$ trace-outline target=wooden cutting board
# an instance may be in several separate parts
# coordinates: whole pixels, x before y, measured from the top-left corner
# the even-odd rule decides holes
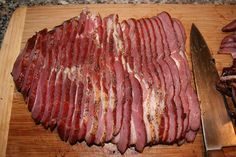
[[[69,5],[65,6],[58,6],[26,7],[18,8],[14,13],[12,17],[5,36],[0,53],[0,142],[0,156],[89,156],[99,156],[120,155],[117,151],[115,147],[111,145],[107,145],[102,148],[96,146],[88,147],[85,143],[77,144],[72,146],[68,143],[62,142],[56,132],[51,133],[49,130],[45,130],[41,125],[35,125],[20,93],[16,91],[12,78],[10,74],[14,62],[21,49],[25,44],[28,38],[32,36],[35,32],[47,27],[50,29],[66,20],[78,15],[85,5]],[[191,67],[191,60],[189,56],[189,39],[190,25],[194,22],[202,33],[205,38],[212,53],[216,60],[217,67],[220,72],[224,66],[230,66],[232,58],[226,55],[218,55],[217,52],[220,42],[226,34],[221,32],[221,27],[236,18],[236,6],[208,5],[151,5],[87,5],[91,11],[99,12],[103,17],[111,13],[118,13],[121,20],[131,18],[151,17],[162,11],[168,11],[172,16],[181,20],[185,28],[188,37],[186,45],[189,64]],[[160,145],[151,147],[146,147],[142,154],[136,152],[130,149],[124,155],[131,156],[135,155],[140,156],[155,156],[168,157],[172,156],[185,157],[190,157],[194,156],[199,157],[203,156],[204,152],[204,148],[201,129],[194,142],[185,144],[181,146],[173,145],[168,146],[164,145]],[[223,151],[228,156],[236,156],[236,148],[228,148]]]

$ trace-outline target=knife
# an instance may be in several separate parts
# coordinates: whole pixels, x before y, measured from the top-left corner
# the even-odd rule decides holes
[[[230,118],[227,113],[224,103],[224,99],[220,92],[218,92],[216,88],[216,83],[218,79],[219,81],[219,76],[215,65],[215,61],[211,55],[210,51],[203,37],[197,28],[193,23],[192,25],[190,35],[190,48],[191,54],[194,79],[199,101],[200,99],[202,129],[203,133],[204,143],[206,151],[206,156],[210,156],[218,154],[220,156],[224,156],[222,149],[224,147],[232,146],[236,146],[236,136],[232,122]]]

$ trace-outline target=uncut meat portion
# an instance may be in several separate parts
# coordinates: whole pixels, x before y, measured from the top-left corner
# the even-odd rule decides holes
[[[150,18],[130,19],[119,22],[119,15],[113,14],[103,18],[98,14],[85,9],[76,17],[69,20],[51,30],[43,29],[30,38],[16,60],[11,73],[17,89],[22,93],[35,122],[40,123],[47,129],[56,130],[63,141],[68,141],[72,144],[84,141],[89,145],[103,145],[109,142],[114,143],[122,154],[130,147],[134,147],[138,152],[142,152],[145,146],[159,144],[174,144],[185,140],[189,142],[193,141],[200,126],[200,111],[199,102],[191,83],[191,74],[185,53],[185,45],[186,37],[184,28],[178,19],[173,19],[166,11]]]

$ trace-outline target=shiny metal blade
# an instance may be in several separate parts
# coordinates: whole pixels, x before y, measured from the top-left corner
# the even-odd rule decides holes
[[[215,62],[211,55],[210,51],[203,37],[195,25],[193,24],[191,29],[190,40],[190,47],[192,60],[194,77],[197,91],[198,95],[201,105],[201,114],[202,126],[206,151],[211,150],[217,150],[222,149],[222,147],[232,146],[236,146],[236,137],[233,126],[232,122],[228,115],[224,104],[224,100],[221,94],[217,91],[216,86],[216,82],[220,79],[216,69]]]

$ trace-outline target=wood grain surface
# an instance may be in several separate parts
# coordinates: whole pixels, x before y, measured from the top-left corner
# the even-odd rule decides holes
[[[95,146],[89,147],[84,143],[78,144],[72,146],[69,144],[61,141],[55,130],[52,134],[52,132],[44,129],[41,125],[35,125],[20,93],[15,90],[13,82],[11,78],[10,73],[14,60],[19,52],[20,46],[23,47],[28,38],[32,36],[35,32],[47,27],[50,29],[66,20],[78,15],[85,5],[70,5],[66,6],[49,6],[25,8],[18,9],[13,16],[6,35],[0,55],[0,71],[1,73],[0,78],[1,84],[0,97],[4,96],[4,103],[0,99],[0,120],[1,124],[0,149],[0,156],[4,156],[7,144],[6,156],[97,156],[108,156],[112,155],[117,156],[121,155],[112,144],[106,144],[103,148]],[[186,45],[188,60],[191,68],[191,59],[189,56],[189,35],[191,24],[195,23],[203,35],[216,61],[217,68],[220,72],[224,66],[229,66],[233,60],[230,55],[221,55],[217,54],[218,47],[222,39],[226,34],[221,32],[221,28],[236,17],[236,6],[230,5],[226,6],[220,5],[151,5],[87,5],[90,10],[95,12],[99,12],[103,17],[112,13],[119,13],[120,20],[131,18],[151,17],[162,11],[166,11],[170,13],[172,17],[180,19],[185,27],[187,35],[187,40]],[[126,152],[124,156],[155,156],[168,157],[172,156],[183,157],[200,157],[204,155],[204,149],[201,130],[193,143],[187,143],[181,146],[173,145],[159,145],[151,147],[146,147],[142,154],[138,153],[131,149]],[[226,156],[236,156],[236,150],[233,146],[232,148],[223,149]],[[20,26],[16,26],[12,21],[16,22]],[[8,132],[8,124],[9,126],[9,135]],[[6,101],[5,97],[9,98]]]
[[[19,53],[21,46],[22,34],[23,34],[25,19],[26,12],[26,8],[21,8],[16,11],[13,14],[11,19],[3,41],[0,53],[0,107],[0,156],[4,156],[6,151],[6,146],[8,138],[9,123],[10,121],[11,111],[13,103],[12,102],[13,98],[14,84],[11,76],[10,73],[12,69],[12,66],[16,58]]]

